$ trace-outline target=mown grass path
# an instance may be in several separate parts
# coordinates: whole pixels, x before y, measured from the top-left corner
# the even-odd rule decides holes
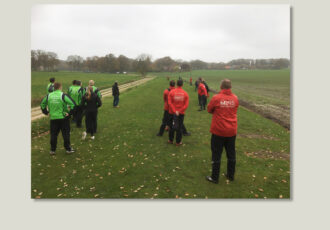
[[[224,176],[220,177],[219,185],[208,183],[203,177],[210,174],[211,165],[210,136],[209,130],[211,119],[211,115],[204,112],[197,112],[197,95],[192,87],[185,84],[184,89],[190,94],[190,103],[185,119],[185,124],[192,136],[183,138],[184,146],[178,147],[166,143],[168,138],[167,133],[162,137],[155,137],[160,125],[163,112],[162,94],[164,89],[168,87],[168,81],[163,78],[157,78],[139,87],[127,91],[120,96],[120,109],[112,109],[112,98],[103,98],[104,105],[99,109],[98,125],[99,129],[95,140],[81,140],[81,130],[72,126],[71,142],[77,151],[72,155],[65,155],[62,138],[59,136],[57,155],[53,157],[49,156],[49,135],[45,135],[38,138],[32,138],[32,171],[31,198],[209,198],[290,198],[290,163],[288,155],[290,150],[290,133],[279,125],[243,108],[239,108],[238,114],[239,124],[239,133],[237,141],[237,174],[234,182],[227,182]],[[36,132],[40,129],[47,129],[49,121],[44,118],[32,123],[32,132]],[[226,157],[223,153],[221,173],[226,171]]]

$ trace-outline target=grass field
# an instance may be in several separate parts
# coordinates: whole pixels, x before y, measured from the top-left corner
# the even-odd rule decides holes
[[[286,127],[290,126],[290,69],[283,69],[281,70],[203,70],[180,73],[157,73],[156,76],[165,76],[176,77],[181,76],[188,81],[191,75],[194,83],[197,78],[201,77],[205,79],[210,88],[219,91],[221,79],[228,78],[232,81],[233,92],[237,95],[241,102],[247,105],[252,109],[256,111],[259,111],[267,117],[273,117],[280,120]]]
[[[141,78],[139,74],[125,74],[127,75],[119,74],[96,73],[72,72],[32,72],[31,77],[31,106],[33,107],[39,105],[42,99],[46,94],[46,88],[49,82],[49,78],[54,77],[56,78],[56,81],[63,83],[63,91],[66,92],[68,88],[72,85],[72,80],[82,80],[83,86],[87,86],[89,80],[94,80],[96,85],[100,90],[103,89],[108,88],[112,86],[115,80],[120,84],[126,83]]]
[[[167,144],[168,136],[166,132],[163,137],[155,137],[160,125],[163,112],[162,93],[164,89],[168,87],[168,81],[164,78],[157,78],[147,83],[127,91],[120,96],[120,109],[112,109],[112,98],[107,97],[103,99],[104,105],[99,109],[98,125],[99,129],[95,140],[81,140],[81,130],[72,126],[71,143],[77,151],[72,155],[65,155],[62,137],[59,136],[57,155],[53,157],[49,156],[49,134],[38,136],[39,133],[49,130],[49,122],[47,118],[40,119],[32,123],[32,159],[31,166],[32,170],[31,193],[31,198],[203,198],[290,198],[290,132],[279,125],[241,107],[238,111],[237,168],[235,182],[227,182],[222,174],[218,185],[207,182],[204,177],[210,174],[211,166],[210,135],[209,131],[211,119],[211,115],[204,112],[197,112],[197,96],[192,87],[185,83],[184,88],[190,95],[190,104],[185,117],[185,124],[192,136],[183,138],[184,145],[180,147]],[[221,173],[226,171],[226,157],[223,153]]]

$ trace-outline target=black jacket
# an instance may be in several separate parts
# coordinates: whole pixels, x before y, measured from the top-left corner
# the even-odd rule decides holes
[[[116,82],[112,87],[112,95],[115,96],[119,96],[120,93],[119,92],[118,84]]]
[[[83,109],[89,112],[94,112],[98,110],[98,106],[99,108],[102,104],[102,102],[101,100],[94,91],[91,95],[91,97],[89,101],[87,98],[88,94],[86,93],[82,98],[82,100],[81,105]]]
[[[203,83],[205,85],[207,92],[209,92],[209,88],[206,82],[204,80]]]

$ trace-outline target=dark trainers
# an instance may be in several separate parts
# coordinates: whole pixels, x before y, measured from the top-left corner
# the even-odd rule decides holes
[[[184,132],[183,136],[191,136],[191,133],[189,132],[185,133]]]
[[[68,154],[71,154],[75,152],[72,148],[68,150],[66,150],[67,155]]]
[[[234,177],[229,177],[228,174],[225,174],[225,177],[230,181],[234,181]]]
[[[50,151],[50,155],[55,155],[56,154],[55,151]]]
[[[213,177],[209,176],[206,176],[205,179],[210,182],[217,184],[218,184],[218,181],[217,181],[211,178]]]

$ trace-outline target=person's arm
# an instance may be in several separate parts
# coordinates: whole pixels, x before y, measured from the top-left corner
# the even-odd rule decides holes
[[[72,98],[68,95],[67,94],[63,94],[63,98],[62,98],[65,103],[70,107],[70,114],[73,114],[73,112],[76,106],[76,104]]]
[[[168,104],[171,109],[174,113],[176,112],[175,107],[172,100],[172,94],[171,91],[168,95]]]
[[[183,112],[188,108],[189,102],[189,96],[186,92],[185,95],[185,103],[182,109],[182,113]]]
[[[210,102],[207,107],[207,109],[209,113],[213,113],[215,109],[215,97],[213,96]]]
[[[47,111],[48,101],[48,93],[42,100],[41,104],[40,105],[41,109],[43,113],[43,114],[48,115],[49,113],[48,109]]]
[[[166,92],[166,90],[164,90],[163,95],[163,101],[166,102],[168,95]]]
[[[102,102],[100,98],[98,96],[96,97],[97,99],[97,106],[100,107],[102,106]]]

